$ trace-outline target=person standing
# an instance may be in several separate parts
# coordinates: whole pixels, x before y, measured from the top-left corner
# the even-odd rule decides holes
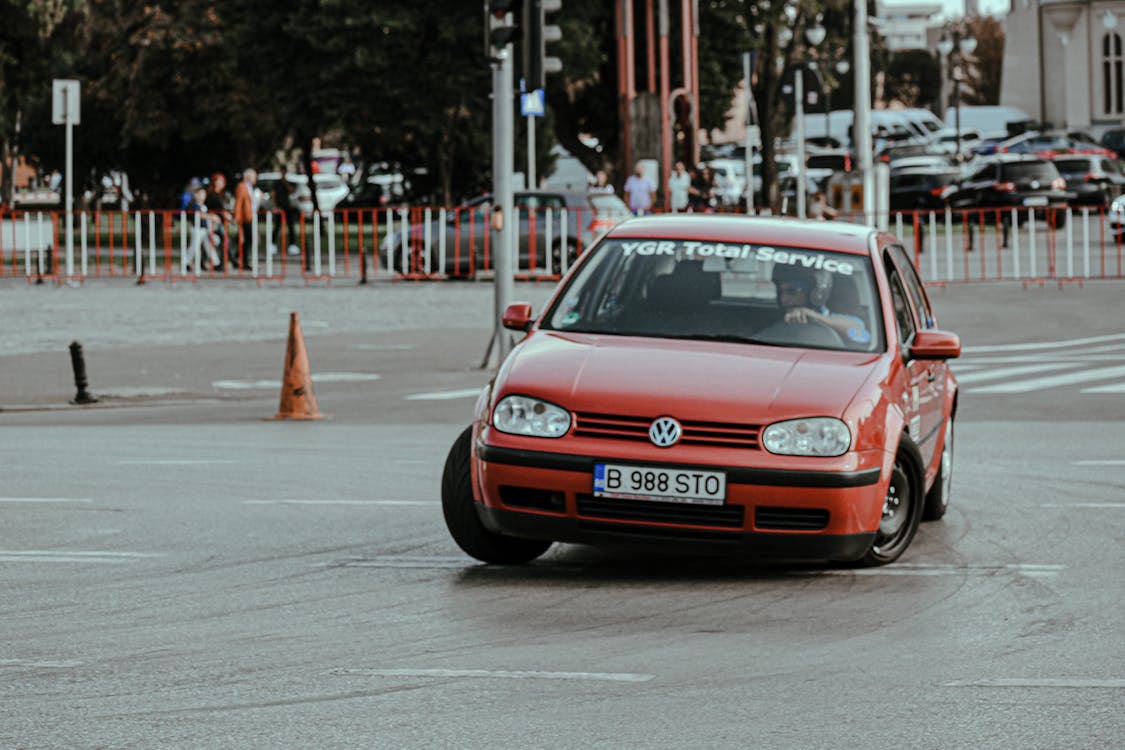
[[[226,187],[226,177],[220,173],[214,173],[210,179],[209,189],[206,196],[205,203],[208,213],[211,217],[212,231],[215,237],[216,244],[220,249],[220,255],[233,257],[236,253],[231,249],[227,234],[228,213]],[[223,267],[221,263],[215,270],[222,270]]]
[[[634,174],[629,177],[624,186],[627,204],[634,215],[641,216],[650,212],[652,207],[653,199],[656,189],[655,185],[646,177],[643,164],[639,162],[634,167]]]
[[[283,227],[285,243],[288,247],[287,253],[292,256],[300,255],[300,249],[297,243],[299,232],[299,220],[297,211],[294,205],[294,196],[295,186],[288,178],[287,168],[283,166],[280,172],[280,176],[273,191],[273,205],[278,214],[274,228],[274,244],[270,250],[272,255],[283,243]]]
[[[614,187],[609,183],[607,174],[605,170],[597,170],[594,184],[589,187],[588,192],[599,194],[614,194]]]
[[[250,254],[254,251],[253,242],[254,217],[255,213],[254,196],[254,189],[257,177],[256,171],[250,167],[243,171],[243,178],[236,188],[234,215],[234,220],[239,226],[239,249],[236,257],[232,259],[236,267],[246,268],[250,265],[249,260]]]
[[[668,188],[670,199],[670,207],[673,212],[681,212],[687,210],[689,203],[689,191],[691,187],[691,175],[687,173],[684,161],[677,161],[673,170],[668,179]]]

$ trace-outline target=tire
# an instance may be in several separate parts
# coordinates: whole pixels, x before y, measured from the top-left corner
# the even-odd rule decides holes
[[[860,565],[869,567],[885,565],[896,561],[911,543],[921,520],[923,503],[916,471],[900,451],[895,461],[883,508],[883,514],[872,546],[860,561]]]
[[[441,486],[442,508],[447,528],[458,546],[471,557],[486,563],[513,565],[526,563],[542,555],[552,545],[550,541],[523,539],[496,534],[485,528],[478,515],[472,493],[470,468],[472,432],[471,427],[463,431],[451,447],[444,467]]]
[[[566,270],[563,269],[562,256],[562,240],[556,240],[551,249],[551,272],[563,275],[574,263],[578,258],[577,245],[573,240],[569,240],[566,245],[567,249],[567,253]]]
[[[953,416],[947,419],[938,473],[930,490],[926,495],[922,517],[922,521],[931,521],[940,520],[945,514],[948,507],[952,477],[954,441],[954,427]]]

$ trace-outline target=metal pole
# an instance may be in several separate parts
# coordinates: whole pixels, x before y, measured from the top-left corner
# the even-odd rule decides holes
[[[535,116],[527,116],[527,138],[528,160],[527,183],[527,189],[532,190],[537,189],[536,168],[535,162],[536,156],[535,131]]]
[[[854,140],[859,169],[863,179],[863,209],[866,223],[871,224],[874,218],[874,208],[875,204],[872,143],[870,120],[871,103],[870,96],[871,78],[867,7],[865,0],[857,0],[854,4],[854,32],[853,47],[855,75],[854,81],[855,91]]]
[[[742,60],[744,81],[747,99],[746,106],[745,158],[746,189],[747,203],[747,211],[748,215],[754,215],[754,184],[751,131],[754,124],[754,119],[752,115],[753,109],[751,105],[753,98],[751,64],[751,56],[749,52],[742,52]]]
[[[72,277],[74,272],[73,213],[73,131],[74,125],[68,112],[65,127],[65,158],[66,162],[65,189],[66,193],[65,197],[66,247],[66,273],[68,278]],[[69,101],[69,96],[64,98]]]
[[[961,124],[960,77],[960,60],[954,68],[954,83],[955,127],[955,147],[956,149],[955,156],[956,161],[959,165],[962,161],[961,136]]]
[[[796,200],[796,214],[798,218],[806,218],[806,189],[807,173],[805,135],[803,71],[803,66],[795,70],[794,85],[796,113],[796,133],[798,170]]]
[[[504,330],[501,322],[503,314],[514,296],[514,280],[513,275],[516,234],[514,230],[520,223],[514,212],[512,176],[514,170],[513,95],[513,74],[512,45],[508,44],[501,53],[497,76],[494,80],[494,198],[503,218],[503,223],[498,235],[499,241],[493,251],[495,275],[494,281],[495,289],[496,327],[498,363],[502,362],[511,349],[511,340]]]

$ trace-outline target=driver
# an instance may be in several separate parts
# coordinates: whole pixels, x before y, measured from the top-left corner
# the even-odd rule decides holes
[[[809,269],[803,266],[780,264],[774,266],[773,277],[779,306],[782,311],[784,322],[798,324],[819,323],[832,329],[847,344],[862,345],[870,342],[871,336],[862,319],[856,316],[831,310],[826,305],[833,287],[833,276],[830,271]]]

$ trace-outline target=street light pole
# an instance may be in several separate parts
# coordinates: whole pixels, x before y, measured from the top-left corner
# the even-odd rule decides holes
[[[964,61],[976,48],[977,40],[959,26],[955,26],[942,36],[938,43],[938,51],[942,56],[954,85],[953,92],[953,100],[955,111],[955,158],[958,163],[963,162],[963,155],[961,145],[961,84],[964,77]]]

